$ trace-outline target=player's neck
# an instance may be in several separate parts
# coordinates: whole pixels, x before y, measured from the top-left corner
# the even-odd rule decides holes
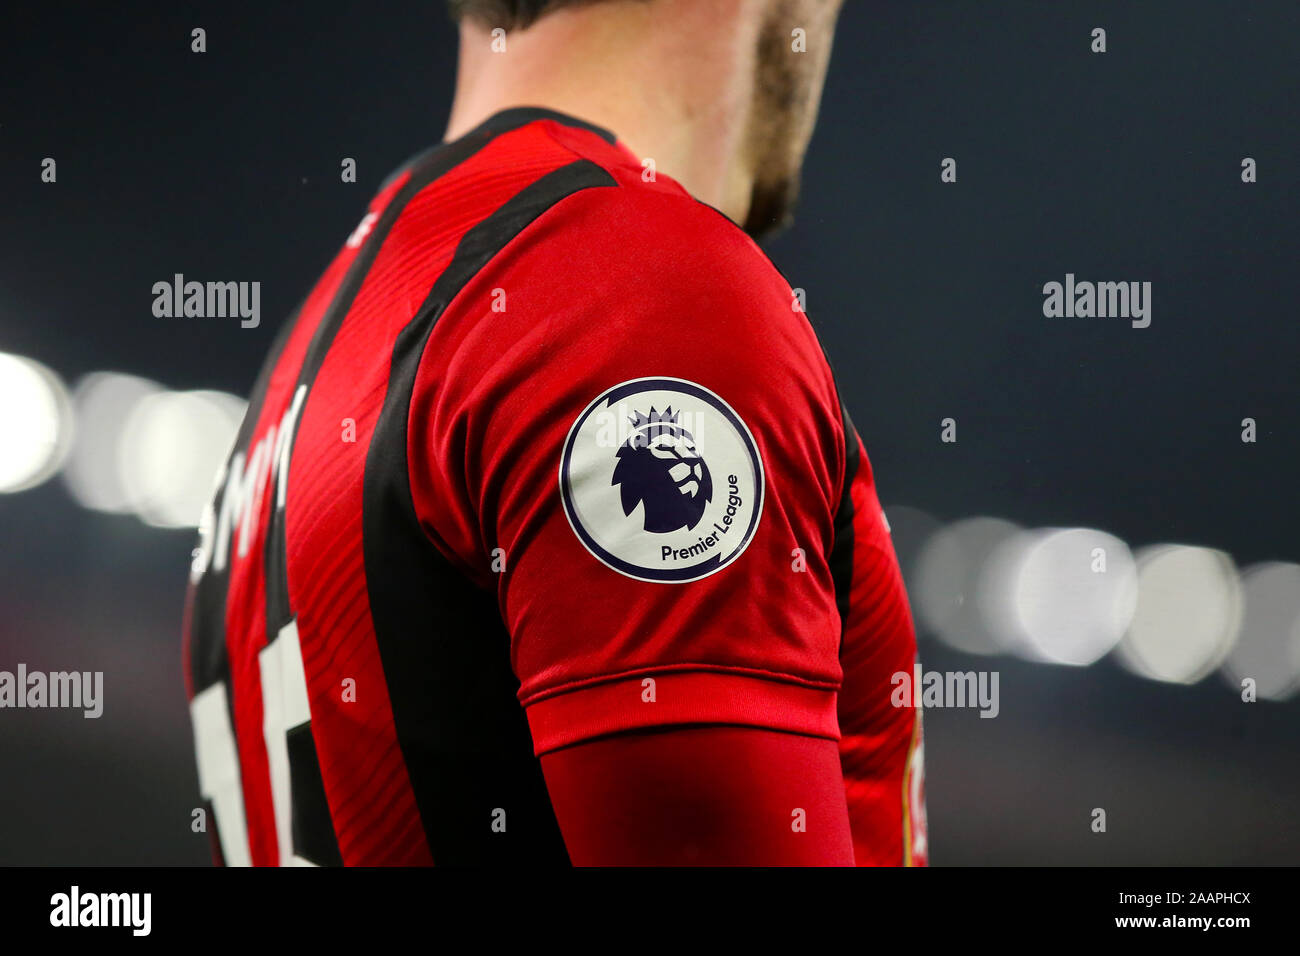
[[[754,176],[744,145],[753,91],[756,35],[743,26],[729,31],[714,4],[689,0],[662,0],[654,4],[595,4],[557,10],[524,31],[515,31],[498,40],[495,52],[490,29],[468,22],[462,24],[457,86],[445,138],[457,139],[499,110],[519,106],[537,106],[559,111],[612,131],[640,158],[654,160],[656,171],[672,177],[698,199],[721,210],[737,223],[745,222]]]

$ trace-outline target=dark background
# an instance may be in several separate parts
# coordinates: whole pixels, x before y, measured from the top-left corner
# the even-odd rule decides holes
[[[883,503],[916,506],[944,521],[988,513],[1028,526],[1088,525],[1140,546],[1169,540],[1222,548],[1240,564],[1297,558],[1299,294],[1297,56],[1300,6],[1287,2],[848,3],[842,19],[796,227],[769,245],[774,262],[801,288],[873,462]],[[1,32],[0,349],[42,361],[70,382],[93,370],[131,371],[175,388],[215,388],[246,396],[273,334],[359,219],[371,194],[397,163],[441,138],[454,74],[454,30],[441,3],[187,4],[11,8]],[[1190,687],[1141,680],[1106,659],[1085,669],[967,657],[922,634],[926,669],[999,668],[1003,711],[996,721],[956,709],[926,714],[929,820],[933,863],[1300,863],[1300,699],[1247,705],[1216,675]],[[0,668],[105,670],[106,712],[98,721],[67,711],[0,711],[0,863],[207,863],[207,840],[188,827],[198,796],[180,662],[180,611],[193,536],[79,508],[57,480],[0,501]],[[153,318],[151,285],[174,274],[261,280],[263,324]],[[1041,284],[1078,277],[1153,282],[1153,323],[1142,331],[1119,319],[1045,319]],[[958,444],[939,442],[940,419],[959,420]],[[341,157],[357,158],[358,184],[339,182]],[[939,183],[941,158],[958,159],[958,183]],[[1090,832],[1090,809],[1107,807],[1109,832]],[[1258,160],[1259,183],[1240,182],[1241,157]],[[44,156],[58,159],[58,184],[39,182]],[[1109,52],[1090,53],[1090,30],[1106,27]],[[1240,442],[1242,417],[1259,421],[1259,442]],[[207,29],[208,53],[190,53],[192,27]]]

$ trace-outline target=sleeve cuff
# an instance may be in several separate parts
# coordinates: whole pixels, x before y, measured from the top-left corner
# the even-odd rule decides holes
[[[687,724],[718,724],[748,726],[839,740],[835,690],[752,676],[720,672],[689,671],[683,672],[640,673],[533,698],[524,702],[537,756],[594,738],[627,731]],[[653,701],[646,683],[653,679]]]

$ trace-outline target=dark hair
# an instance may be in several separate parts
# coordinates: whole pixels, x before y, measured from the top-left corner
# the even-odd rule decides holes
[[[561,7],[593,3],[599,0],[448,0],[449,9],[453,20],[470,19],[484,26],[492,28],[500,27],[507,30],[526,29],[544,14]]]

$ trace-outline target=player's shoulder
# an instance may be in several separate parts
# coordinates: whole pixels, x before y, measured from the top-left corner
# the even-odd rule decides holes
[[[572,162],[599,169],[599,175],[582,178],[585,185],[605,188],[584,188],[564,197],[551,213],[558,227],[582,238],[594,253],[646,266],[649,256],[663,265],[665,256],[678,267],[677,281],[689,280],[693,273],[716,283],[740,278],[751,285],[755,280],[782,291],[782,300],[790,289],[772,262],[753,240],[721,211],[695,198],[656,163],[655,156],[638,157],[624,142],[543,120],[537,124],[568,151]]]
[[[561,174],[554,182],[561,190],[481,268],[450,308],[452,322],[467,331],[455,339],[465,367],[479,369],[485,355],[530,356],[532,366],[543,361],[594,375],[623,370],[632,379],[652,365],[661,369],[670,353],[677,365],[712,369],[711,376],[736,381],[736,388],[766,387],[812,393],[832,406],[835,391],[825,356],[795,290],[756,243],[722,212],[696,199],[668,175],[621,144],[546,121],[547,135],[565,144],[567,155],[559,170],[579,165],[600,175]]]
[[[767,331],[811,341],[815,338],[791,285],[757,244],[725,214],[695,198],[669,177],[640,162],[620,148],[624,157],[612,150],[595,150],[580,160],[600,167],[602,174],[591,188],[582,188],[562,197],[487,268],[507,288],[564,291],[569,307],[551,316],[583,321],[596,309],[605,317],[620,315],[625,325],[650,320],[664,330],[711,324],[716,328],[734,324],[737,339],[751,339]]]
[[[613,188],[587,191],[564,209],[566,227],[592,238],[599,236],[613,254],[642,267],[656,267],[662,278],[685,281],[762,283],[763,287],[781,291],[783,300],[790,288],[769,258],[743,230],[718,210],[694,198],[675,183],[622,181]]]

